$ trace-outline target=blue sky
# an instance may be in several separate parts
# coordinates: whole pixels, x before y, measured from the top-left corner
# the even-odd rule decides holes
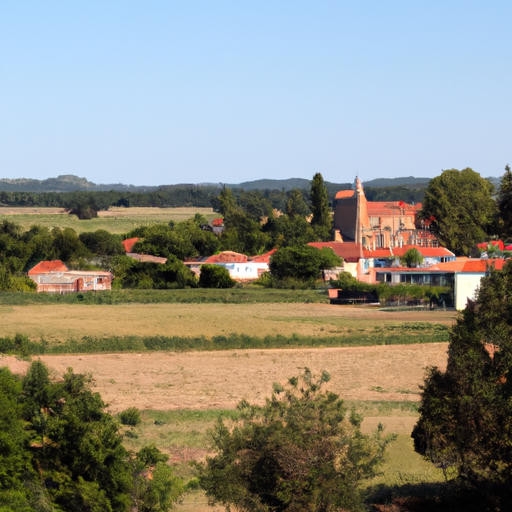
[[[437,176],[442,169],[470,167],[484,176],[501,176],[505,165],[512,162],[512,51],[511,36],[512,2],[498,1],[310,1],[189,0],[183,1],[29,1],[1,0],[0,9],[0,178],[43,178],[72,173],[98,183],[163,184],[213,182],[231,183],[266,178],[310,177],[320,171],[327,181],[351,182],[357,172],[363,181],[380,177]]]

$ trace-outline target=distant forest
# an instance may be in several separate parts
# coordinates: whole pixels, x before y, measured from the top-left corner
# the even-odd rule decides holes
[[[185,184],[154,187],[140,187],[118,184],[107,190],[108,185],[97,185],[77,176],[66,175],[46,180],[0,180],[0,206],[39,207],[56,207],[68,209],[89,208],[99,211],[106,210],[111,206],[126,207],[211,207],[217,210],[217,198],[223,186],[222,184],[209,184],[199,185]],[[290,179],[288,180],[260,180],[238,184],[228,184],[236,197],[267,199],[278,210],[285,211],[287,202],[292,190],[300,190],[307,202],[309,193],[310,181],[303,179]],[[365,194],[369,201],[404,201],[412,203],[422,202],[428,178],[396,178],[400,184],[381,186],[370,186],[371,182],[365,183]],[[337,183],[325,182],[331,205],[337,191],[352,188],[352,183]],[[393,179],[373,180],[387,183],[394,183]],[[415,186],[409,185],[408,180]]]

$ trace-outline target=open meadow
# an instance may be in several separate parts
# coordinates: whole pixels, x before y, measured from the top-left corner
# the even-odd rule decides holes
[[[57,345],[71,339],[79,340],[85,336],[99,339],[104,338],[134,336],[159,336],[191,338],[239,335],[260,338],[268,336],[298,337],[314,339],[329,338],[352,338],[358,340],[357,344],[409,343],[435,341],[447,341],[447,327],[454,322],[455,313],[447,311],[417,311],[385,312],[367,308],[335,306],[328,304],[273,303],[231,304],[139,304],[135,303],[103,305],[73,304],[58,304],[0,305],[1,336],[10,336],[21,333],[36,341],[43,339],[51,345]]]
[[[167,223],[172,220],[177,222],[186,220],[192,217],[197,213],[204,215],[208,220],[218,216],[211,208],[202,208],[198,207],[180,208],[134,207],[130,208],[112,207],[107,211],[98,211],[98,218],[86,220],[80,220],[74,215],[67,214],[65,210],[61,208],[1,207],[0,212],[0,221],[8,220],[20,225],[27,231],[34,224],[50,228],[57,227],[64,228],[68,227],[72,228],[78,233],[94,231],[102,229],[114,234],[124,234],[139,226],[156,223]]]

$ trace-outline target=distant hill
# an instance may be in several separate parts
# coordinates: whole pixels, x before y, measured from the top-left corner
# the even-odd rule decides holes
[[[431,180],[431,178],[417,178],[410,176],[411,177],[387,178],[381,178],[363,182],[363,187],[375,187],[373,188],[382,187],[389,187],[400,186],[408,188],[416,188],[414,189],[426,188]]]
[[[137,186],[120,184],[102,184],[98,185],[83,178],[73,175],[61,175],[56,178],[50,178],[43,180],[19,178],[21,179],[0,179],[0,190],[8,192],[14,191],[31,192],[62,192],[85,191],[107,191],[111,190],[137,192],[150,192],[158,189],[158,187],[144,186]]]

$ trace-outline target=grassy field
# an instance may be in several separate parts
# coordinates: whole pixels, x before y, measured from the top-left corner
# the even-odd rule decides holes
[[[202,288],[169,290],[131,289],[111,290],[94,293],[84,293],[60,295],[56,294],[13,292],[0,292],[0,305],[68,304],[97,305],[126,304],[130,303],[147,304],[207,304],[211,303],[224,304],[279,303],[318,303],[329,304],[326,290],[305,290],[265,289],[259,286],[254,285],[242,288],[222,289],[206,289]]]
[[[26,230],[35,224],[50,228],[57,227],[63,228],[68,227],[72,228],[78,233],[103,229],[115,234],[124,234],[139,226],[161,222],[180,221],[186,220],[199,213],[210,219],[219,216],[209,208],[146,208],[142,207],[126,208],[112,208],[107,211],[99,211],[98,218],[87,220],[79,220],[76,216],[66,214],[62,208],[21,208],[1,207],[0,212],[0,221],[9,220],[20,225]]]
[[[353,338],[359,340],[357,344],[382,344],[397,338],[402,338],[404,343],[408,342],[448,341],[446,327],[452,324],[455,313],[442,311],[400,312],[393,313],[355,307],[343,307],[326,304],[267,304],[263,303],[243,304],[133,304],[110,305],[44,304],[22,305],[0,305],[1,336],[12,336],[20,332],[33,340],[45,340],[50,344],[63,343],[71,339],[79,340],[86,336],[93,338],[151,337],[155,336],[210,339],[216,336],[242,335],[259,338],[280,336],[306,338]]]
[[[385,489],[390,489],[418,485],[438,484],[444,481],[443,472],[426,461],[414,451],[410,433],[418,418],[417,404],[408,402],[346,401],[347,408],[354,406],[358,412],[365,416],[362,427],[364,432],[370,434],[380,422],[385,426],[385,433],[397,433],[397,439],[389,445],[384,462],[377,477],[364,483],[363,488],[371,495],[381,495]],[[187,481],[194,478],[194,470],[190,462],[203,460],[210,451],[211,442],[209,433],[219,417],[226,419],[236,419],[237,411],[213,409],[204,411],[196,410],[184,410],[166,411],[148,410],[142,412],[142,424],[136,427],[124,427],[125,437],[125,444],[129,449],[138,450],[147,443],[154,443],[170,456],[170,463],[174,466],[176,473]],[[186,495],[183,503],[176,510],[185,510],[192,509],[200,511],[210,510],[203,492],[197,491]]]

